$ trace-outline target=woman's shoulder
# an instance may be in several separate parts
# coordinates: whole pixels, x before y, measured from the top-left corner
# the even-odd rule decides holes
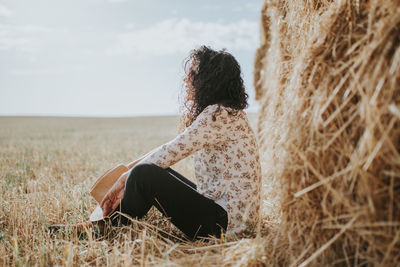
[[[244,125],[246,121],[246,113],[242,110],[238,110],[218,104],[213,104],[206,107],[200,114],[197,119],[201,127],[202,126],[209,126],[213,127],[214,126],[218,129],[225,126],[229,125],[232,127],[225,127],[228,129],[233,129],[233,125],[243,124]]]
[[[203,111],[202,113],[211,114],[216,113],[233,115],[240,114],[244,112],[243,110],[239,110],[229,107],[225,106],[221,104],[211,104],[213,105],[208,105]]]
[[[205,108],[204,109],[202,112],[203,113],[211,113],[217,111],[220,105],[218,104],[211,104],[213,105],[209,105]]]

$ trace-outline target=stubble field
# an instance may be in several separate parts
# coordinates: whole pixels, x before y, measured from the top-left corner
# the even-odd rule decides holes
[[[177,133],[178,116],[160,117],[117,118],[76,118],[4,117],[0,118],[0,169],[1,176],[0,241],[0,265],[40,265],[108,265],[113,266],[162,264],[172,266],[180,265],[229,264],[252,263],[256,264],[262,261],[262,253],[258,253],[256,249],[249,249],[249,244],[255,244],[253,239],[229,240],[215,239],[192,242],[185,241],[179,231],[153,208],[145,218],[129,227],[112,229],[106,237],[97,239],[90,234],[79,237],[67,231],[64,235],[51,236],[45,226],[60,223],[68,225],[87,220],[96,203],[89,194],[89,189],[96,178],[109,168],[119,163],[127,163],[146,153],[155,147],[174,138]],[[194,179],[191,157],[183,160],[172,167],[190,179]],[[254,130],[256,119],[255,113],[248,115]]]

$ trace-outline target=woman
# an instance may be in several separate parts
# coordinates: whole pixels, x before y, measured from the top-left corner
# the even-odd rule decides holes
[[[232,55],[224,51],[215,51],[203,45],[198,49],[192,51],[185,64],[186,76],[184,80],[186,87],[184,102],[186,110],[180,122],[186,127],[175,139],[155,149],[132,164],[133,168],[122,176],[106,194],[100,205],[105,216],[110,215],[115,208],[133,218],[142,218],[153,205],[166,216],[190,239],[212,235],[218,237],[222,231],[229,235],[253,231],[259,219],[261,180],[261,170],[256,139],[243,109],[247,107],[247,95],[244,87],[239,64]],[[197,186],[169,167],[175,163],[193,153]]]

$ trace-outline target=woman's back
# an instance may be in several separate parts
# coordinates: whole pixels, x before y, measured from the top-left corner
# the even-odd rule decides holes
[[[216,143],[199,151],[195,155],[195,172],[199,192],[207,197],[213,199],[228,211],[228,226],[227,233],[236,233],[244,230],[251,225],[255,225],[259,219],[261,176],[261,169],[257,144],[254,134],[250,126],[245,112],[241,110],[235,115],[229,115],[228,111],[233,111],[229,108],[222,107],[221,113],[217,117],[216,121],[211,123],[210,127],[221,127],[221,131],[225,133],[225,141]],[[217,107],[217,105],[210,106],[209,112],[212,113]]]

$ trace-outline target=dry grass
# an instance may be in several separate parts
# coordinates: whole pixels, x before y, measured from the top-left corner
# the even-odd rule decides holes
[[[264,177],[272,186],[266,194],[272,204],[269,214],[281,214],[280,223],[275,236],[270,241],[280,245],[269,255],[281,265],[350,266],[398,266],[400,262],[400,38],[400,1],[344,0],[339,1],[311,0],[289,1],[265,0],[261,18],[262,28],[262,43],[257,53],[255,65],[255,84],[258,98],[262,106],[258,127],[262,149]]]
[[[177,134],[177,117],[110,119],[61,118],[12,118],[2,117],[0,121],[0,170],[1,174],[0,241],[0,266],[8,266],[35,265],[39,266],[60,265],[70,266],[93,265],[127,266],[134,265],[200,266],[209,265],[258,265],[265,260],[263,242],[262,238],[232,240],[214,239],[191,242],[185,241],[179,231],[155,209],[151,210],[145,219],[133,222],[132,227],[115,228],[103,239],[96,240],[90,235],[80,238],[72,233],[51,237],[45,226],[54,223],[63,223],[68,225],[87,220],[91,211],[95,206],[95,202],[88,193],[91,184],[106,169],[120,162],[126,163],[147,152],[156,146],[170,140]],[[192,159],[188,158],[172,167],[186,176],[193,178]],[[256,118],[253,114],[252,119],[254,125]]]

